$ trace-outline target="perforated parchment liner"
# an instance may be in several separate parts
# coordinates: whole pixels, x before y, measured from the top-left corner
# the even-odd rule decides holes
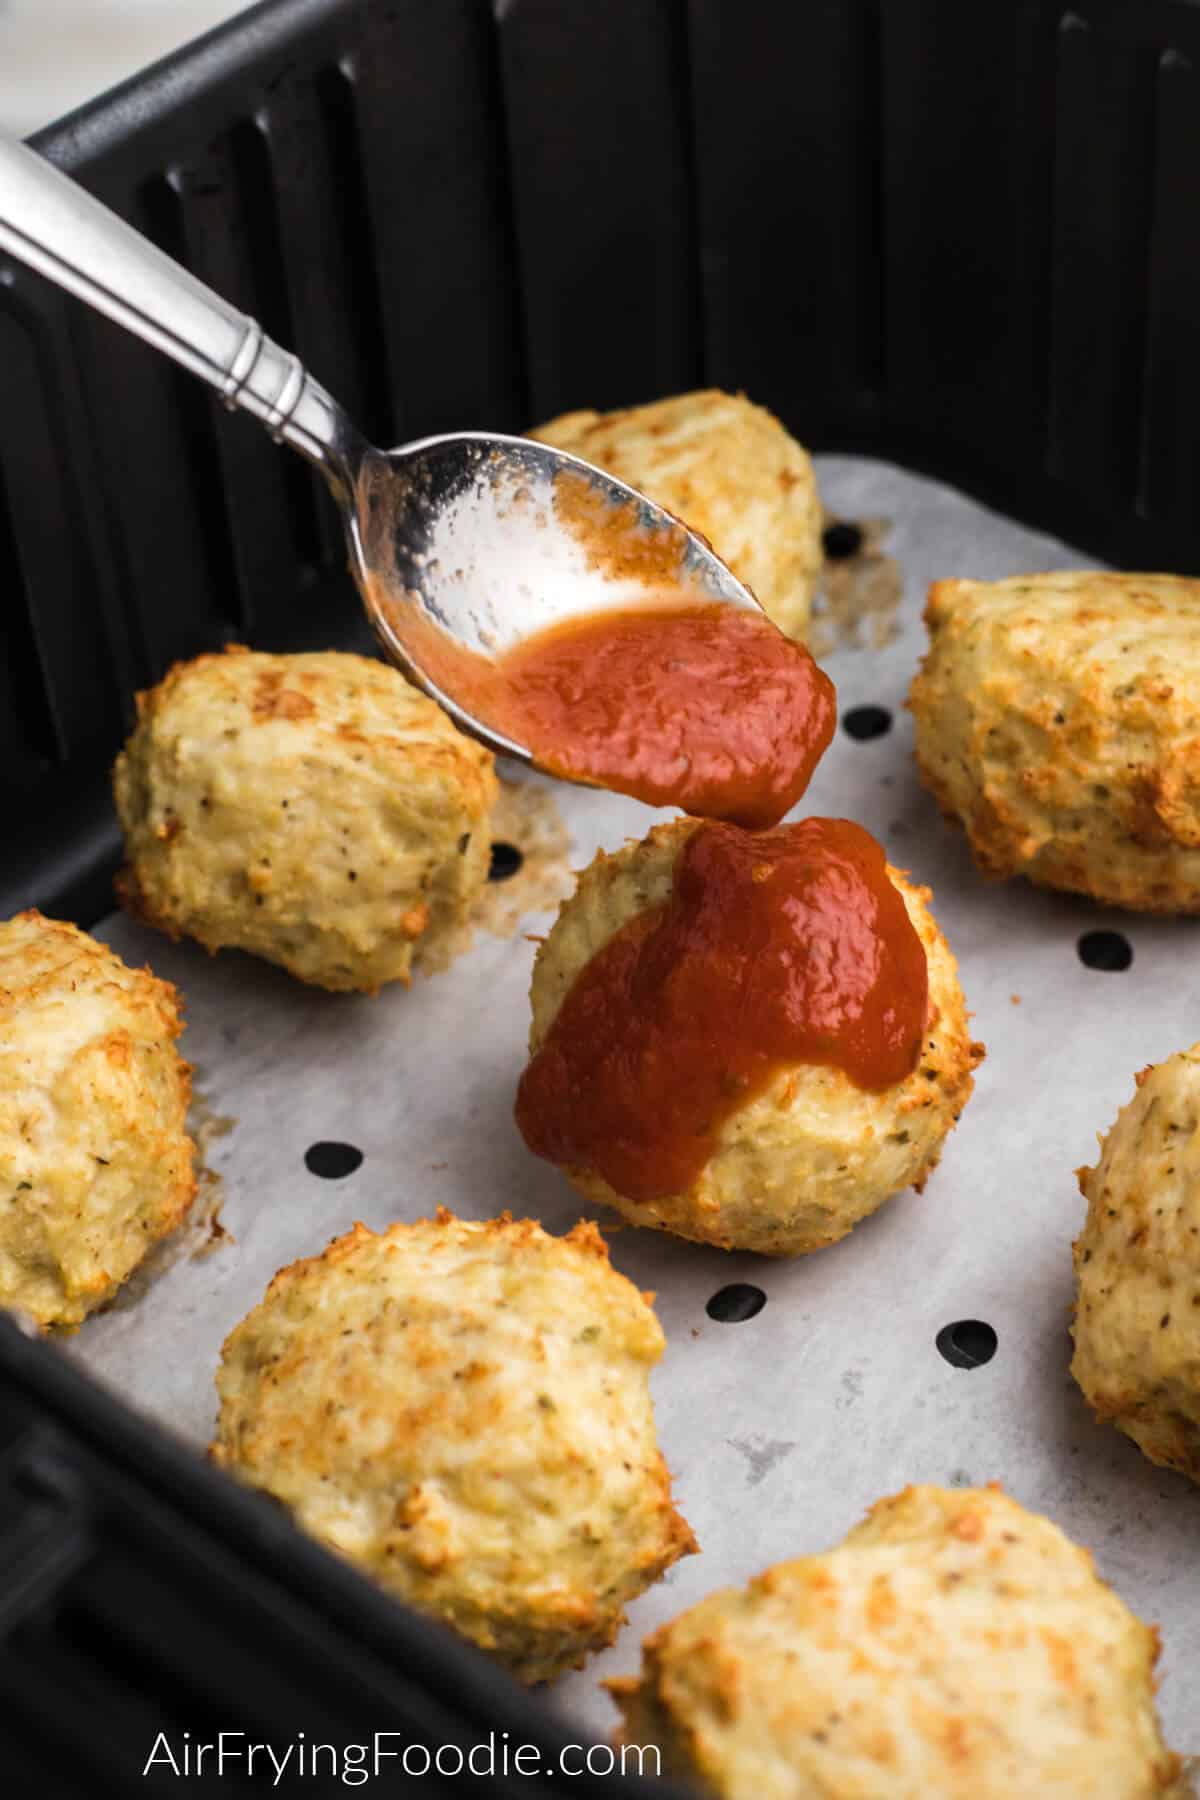
[[[842,518],[888,516],[906,587],[895,640],[883,650],[838,651],[829,660],[843,711],[867,703],[892,709],[891,732],[863,743],[840,731],[809,792],[807,811],[855,817],[881,838],[894,861],[930,885],[987,1053],[974,1098],[924,1194],[901,1194],[839,1246],[790,1264],[720,1253],[625,1229],[610,1238],[615,1265],[656,1294],[669,1348],[653,1380],[660,1435],[685,1513],[704,1547],[640,1600],[616,1646],[554,1692],[585,1732],[607,1737],[615,1715],[597,1679],[635,1668],[643,1633],[714,1588],[840,1538],[873,1500],[912,1481],[1003,1483],[1095,1551],[1101,1571],[1164,1636],[1162,1707],[1169,1740],[1184,1751],[1200,1749],[1200,1491],[1151,1465],[1116,1431],[1093,1424],[1069,1375],[1070,1241],[1083,1216],[1073,1174],[1132,1091],[1134,1071],[1200,1038],[1197,925],[1119,915],[1017,884],[986,886],[915,780],[905,693],[925,636],[919,617],[928,580],[1081,565],[1084,559],[931,483],[870,462],[830,457],[817,465],[826,505]],[[128,960],[149,963],[184,989],[190,1022],[184,1042],[211,1110],[237,1122],[209,1151],[225,1182],[224,1223],[236,1242],[173,1265],[134,1302],[87,1323],[67,1351],[147,1412],[200,1446],[210,1438],[218,1346],[283,1263],[315,1251],[358,1218],[377,1228],[446,1205],[467,1216],[528,1212],[562,1232],[581,1212],[570,1188],[524,1150],[510,1115],[526,1037],[530,942],[484,938],[445,975],[371,999],[313,992],[238,954],[213,959],[113,917],[101,932]],[[561,787],[576,863],[645,830],[654,815],[636,803]],[[938,1329],[959,1318],[990,1321],[1000,1340],[993,1361],[969,1372],[948,1365],[934,1347]],[[1075,945],[1082,930],[1119,928],[1135,950],[1131,969],[1109,974],[1082,966]],[[717,1288],[737,1280],[759,1285],[768,1302],[750,1321],[718,1324],[704,1310]],[[309,1174],[303,1152],[322,1138],[352,1143],[365,1154],[360,1168],[340,1182]]]

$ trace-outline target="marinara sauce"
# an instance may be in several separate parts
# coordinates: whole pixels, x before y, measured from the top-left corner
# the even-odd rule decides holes
[[[634,1201],[660,1199],[687,1189],[712,1154],[722,1123],[765,1089],[783,1065],[822,1064],[840,1068],[859,1088],[880,1091],[904,1079],[917,1064],[926,1020],[928,985],[925,952],[875,839],[848,820],[814,818],[756,833],[718,822],[700,825],[689,836],[676,863],[668,904],[632,919],[585,965],[564,1000],[546,1040],[521,1077],[515,1116],[530,1150],[557,1163],[596,1170],[616,1192]]]
[[[764,615],[726,605],[650,605],[593,615],[529,636],[498,661],[501,715],[509,736],[529,747],[540,765],[554,773],[618,790],[654,805],[674,804],[689,813],[757,828],[775,825],[803,794],[835,728],[835,688],[804,647],[787,639]]]
[[[415,651],[426,675],[484,725],[530,751],[539,766],[561,776],[623,792],[653,805],[673,804],[690,813],[759,828],[774,825],[801,797],[836,728],[836,690],[805,648],[785,637],[764,613],[707,599],[688,572],[689,531],[678,520],[647,529],[634,499],[614,505],[585,472],[567,467],[552,482],[553,515],[589,568],[614,597],[608,607],[528,635],[501,655],[487,656],[453,639],[419,608],[398,606],[386,583],[372,579],[371,602],[382,614],[397,613],[396,635]]]

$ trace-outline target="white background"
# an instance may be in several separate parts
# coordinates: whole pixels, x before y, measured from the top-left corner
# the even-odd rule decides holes
[[[23,136],[37,130],[246,7],[246,0],[0,0],[0,129]]]

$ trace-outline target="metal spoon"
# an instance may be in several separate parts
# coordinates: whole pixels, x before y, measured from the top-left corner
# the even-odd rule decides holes
[[[320,469],[336,498],[348,537],[351,569],[386,653],[445,708],[457,724],[498,752],[532,763],[535,757],[484,715],[489,703],[455,667],[455,647],[493,658],[534,631],[644,597],[646,584],[605,566],[578,530],[578,508],[561,505],[564,474],[622,517],[652,548],[668,532],[679,551],[674,581],[683,598],[721,601],[758,611],[758,604],[705,542],[635,491],[575,457],[529,440],[492,433],[459,433],[427,438],[385,452],[368,444],[332,397],[252,319],[229,305],[61,172],[23,145],[0,137],[0,246],[216,387],[226,405],[252,414]]]

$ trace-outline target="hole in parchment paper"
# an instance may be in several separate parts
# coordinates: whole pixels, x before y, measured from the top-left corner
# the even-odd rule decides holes
[[[892,726],[892,715],[889,709],[876,705],[862,705],[851,709],[841,718],[842,729],[855,741],[868,741],[886,734]]]
[[[760,1288],[752,1284],[734,1283],[721,1288],[707,1301],[706,1310],[709,1317],[721,1322],[743,1322],[757,1315],[766,1304],[766,1295]]]
[[[863,535],[861,528],[852,522],[840,521],[827,527],[823,534],[823,547],[825,556],[831,560],[845,560],[857,554],[862,547]]]
[[[1108,972],[1119,972],[1128,969],[1133,961],[1133,948],[1122,932],[1107,930],[1097,930],[1082,934],[1077,941],[1077,951],[1080,959],[1088,968]]]
[[[335,1141],[322,1141],[312,1144],[305,1153],[304,1160],[309,1171],[319,1177],[334,1180],[345,1178],[357,1170],[364,1160],[362,1151],[352,1145]]]
[[[936,1335],[936,1347],[946,1361],[957,1368],[972,1369],[989,1362],[996,1352],[998,1341],[996,1332],[990,1324],[977,1320],[960,1320],[944,1326]]]
[[[491,846],[491,858],[488,876],[488,881],[497,882],[509,879],[521,869],[524,859],[522,851],[514,845],[504,842],[494,842]]]

